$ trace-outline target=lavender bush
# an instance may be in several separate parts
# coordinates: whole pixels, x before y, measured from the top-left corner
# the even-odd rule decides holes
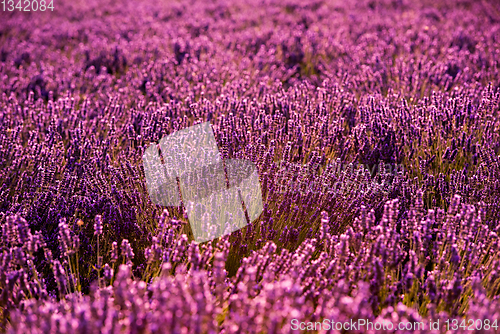
[[[10,333],[300,333],[293,323],[306,323],[301,329],[324,334],[329,329],[306,325],[333,321],[422,322],[425,326],[411,333],[445,333],[445,322],[463,323],[452,332],[468,332],[469,318],[491,324],[475,332],[499,332],[500,320],[500,36],[500,7],[496,1],[356,0],[345,2],[306,0],[193,1],[189,2],[117,1],[107,4],[92,0],[54,3],[54,12],[0,11],[0,329]],[[184,206],[164,208],[153,204],[148,197],[141,159],[146,147],[173,132],[209,120],[212,125],[223,159],[248,159],[258,167],[265,209],[259,219],[233,234],[199,245],[194,243]],[[400,329],[364,329],[349,330],[354,333],[396,333]],[[429,322],[440,321],[440,329],[429,328]]]

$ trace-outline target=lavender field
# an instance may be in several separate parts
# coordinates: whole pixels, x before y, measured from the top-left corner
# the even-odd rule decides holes
[[[9,1],[0,9],[0,332],[12,333],[500,333],[500,2],[493,0],[301,0],[63,1],[53,0],[54,11],[9,11]],[[258,167],[264,210],[258,219],[232,234],[201,244],[195,243],[185,207],[163,207],[152,203],[148,195],[142,157],[148,146],[173,132],[210,121],[223,159],[248,159]]]

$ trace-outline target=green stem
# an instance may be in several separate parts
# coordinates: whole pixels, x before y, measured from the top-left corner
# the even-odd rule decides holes
[[[99,263],[98,263],[97,264],[98,280],[98,285],[100,289],[101,287],[101,282],[100,273],[101,267],[100,269]],[[97,234],[97,262],[100,262],[99,261],[99,234]]]

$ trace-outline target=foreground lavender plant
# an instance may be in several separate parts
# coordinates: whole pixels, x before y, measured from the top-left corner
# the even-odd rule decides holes
[[[410,209],[410,218],[399,223],[394,219],[400,201],[393,200],[386,203],[381,221],[375,222],[373,213],[363,212],[346,232],[337,237],[330,234],[331,222],[327,213],[323,212],[320,238],[306,239],[295,251],[279,250],[273,242],[266,243],[263,248],[245,257],[235,276],[229,278],[224,268],[230,246],[227,237],[221,239],[213,246],[190,244],[189,251],[179,263],[175,257],[162,261],[161,274],[148,283],[133,277],[130,264],[120,264],[113,284],[94,288],[89,296],[79,299],[69,294],[60,301],[53,299],[23,299],[24,309],[13,309],[9,332],[61,331],[71,324],[73,330],[91,333],[132,332],[160,333],[167,327],[172,331],[241,333],[239,332],[292,332],[291,321],[320,322],[330,318],[342,322],[361,319],[377,322],[424,322],[453,319],[496,319],[500,316],[498,300],[498,274],[484,263],[500,264],[498,236],[481,222],[481,214],[473,206],[461,203],[461,197],[455,196],[451,207],[443,221],[432,209],[419,213],[419,200]],[[59,261],[55,259],[55,274],[62,292],[66,284],[65,273]],[[108,283],[113,272],[105,264],[105,278]],[[184,245],[179,242],[174,251],[182,252]],[[422,328],[416,333],[431,333],[429,329]],[[175,266],[189,269],[171,272]],[[436,224],[442,224],[439,229],[430,228]],[[471,256],[465,247],[472,248]],[[358,333],[375,331],[353,331]],[[402,227],[398,233],[396,226]]]

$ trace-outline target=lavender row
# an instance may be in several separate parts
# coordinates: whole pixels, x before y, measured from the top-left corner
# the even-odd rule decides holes
[[[26,221],[19,217],[10,217],[4,226],[11,249],[2,254],[2,280],[6,286],[1,296],[13,310],[10,332],[68,332],[73,331],[89,333],[159,333],[169,327],[172,332],[277,333],[292,333],[292,320],[318,322],[330,319],[340,322],[363,319],[375,322],[414,322],[459,319],[464,313],[468,319],[499,319],[498,291],[500,279],[496,269],[500,263],[498,234],[483,224],[484,209],[461,203],[461,196],[455,196],[449,211],[422,209],[422,200],[419,196],[410,210],[409,218],[397,223],[398,200],[387,201],[381,221],[376,223],[373,209],[369,213],[364,206],[352,226],[340,235],[331,234],[334,224],[326,212],[322,213],[320,230],[315,239],[307,239],[294,251],[278,250],[275,243],[270,242],[244,259],[236,274],[230,278],[225,268],[231,246],[227,236],[213,244],[188,243],[186,235],[181,235],[174,244],[171,239],[178,234],[180,224],[165,211],[160,220],[161,229],[148,251],[148,268],[157,275],[151,280],[133,276],[128,259],[134,255],[125,240],[122,244],[120,255],[116,254],[111,263],[104,265],[104,278],[93,285],[90,295],[84,296],[73,288],[67,264],[52,258],[37,234],[33,235],[26,229]],[[62,296],[59,301],[54,297],[50,298],[32,263],[32,255],[39,248],[43,249],[54,270]],[[63,232],[60,236],[61,247],[68,247]],[[416,333],[436,333],[427,326]],[[124,256],[122,264],[118,265],[118,256]],[[377,332],[359,329],[355,333]],[[24,238],[29,241],[23,245],[18,242]]]

